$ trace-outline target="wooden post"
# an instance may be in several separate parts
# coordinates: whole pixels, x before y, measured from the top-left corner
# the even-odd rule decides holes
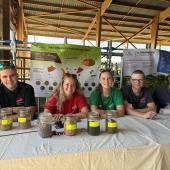
[[[151,47],[152,49],[156,49],[157,43],[157,38],[159,26],[159,16],[155,16],[153,20],[153,22],[151,26]]]
[[[10,0],[3,0],[3,40],[10,40]],[[2,60],[9,60],[9,62],[12,58],[11,52],[9,50],[5,50],[4,49],[3,54]],[[3,43],[3,45],[9,45],[9,43]]]
[[[24,36],[23,21],[23,1],[21,0],[19,0],[19,4],[18,17],[17,32],[17,40],[23,41]],[[22,56],[22,52],[20,50],[18,53],[18,56]],[[21,46],[20,44],[19,46]]]
[[[102,19],[101,14],[101,10],[99,10],[97,14],[96,25],[96,47],[100,47],[101,33],[101,25]]]

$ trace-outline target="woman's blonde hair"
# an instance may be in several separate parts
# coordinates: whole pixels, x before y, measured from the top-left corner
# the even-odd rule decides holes
[[[66,78],[71,78],[75,81],[76,89],[75,87],[75,92],[81,95],[83,95],[80,85],[80,84],[77,78],[77,75],[68,73],[65,73],[63,76],[61,83],[59,85],[55,90],[53,94],[53,96],[56,96],[57,98],[57,107],[61,107],[63,103],[66,99],[66,96],[63,89],[63,85]]]

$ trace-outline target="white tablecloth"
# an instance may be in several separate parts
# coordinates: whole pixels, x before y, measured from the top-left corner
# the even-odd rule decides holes
[[[101,120],[101,134],[98,136],[91,136],[85,131],[82,129],[86,128],[87,123],[86,119],[82,120],[78,125],[79,133],[75,136],[67,136],[63,135],[59,136],[54,136],[50,138],[42,139],[38,134],[36,125],[32,129],[24,130],[20,130],[16,128],[10,131],[3,132],[2,130],[0,133],[0,157],[1,161],[5,160],[9,160],[30,158],[34,158],[54,156],[62,156],[64,153],[66,158],[69,154],[74,155],[85,153],[88,155],[87,153],[99,152],[103,153],[103,157],[106,153],[105,150],[109,155],[112,150],[112,157],[118,151],[123,151],[121,154],[126,150],[132,151],[134,147],[134,151],[136,152],[140,150],[141,148],[143,153],[143,149],[147,149],[152,148],[151,153],[155,150],[156,154],[160,146],[167,146],[166,150],[169,154],[168,150],[170,142],[170,115],[158,115],[156,120],[152,120],[139,118],[137,117],[127,116],[120,118],[115,119],[119,123],[118,133],[114,134],[107,134],[105,131],[105,120]],[[73,160],[75,159],[71,156]],[[126,161],[122,160],[124,163]],[[158,167],[162,167],[161,165]]]

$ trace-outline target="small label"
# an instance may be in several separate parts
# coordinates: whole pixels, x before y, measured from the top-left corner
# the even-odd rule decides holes
[[[100,126],[100,122],[89,122],[89,126],[92,127],[99,127]]]
[[[116,122],[108,122],[108,126],[109,128],[113,128],[118,127],[118,123]]]
[[[67,124],[66,126],[66,130],[76,130],[77,129],[77,125],[75,124]]]
[[[2,121],[1,119],[1,124],[4,125],[9,125],[13,122],[12,121],[7,119],[3,119]]]
[[[21,123],[25,123],[26,122],[26,118],[25,118],[21,117],[23,118],[18,118],[18,122]]]

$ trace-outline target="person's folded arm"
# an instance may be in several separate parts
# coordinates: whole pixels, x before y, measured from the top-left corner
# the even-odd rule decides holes
[[[86,118],[87,117],[88,109],[86,105],[85,107],[81,108],[81,112],[74,114],[74,115],[79,117],[80,118]]]
[[[136,116],[148,119],[152,118],[156,115],[155,108],[155,104],[153,103],[149,103],[147,106],[147,108],[141,109],[134,109],[132,105],[133,104],[131,104],[126,101],[125,105],[126,109],[126,113],[130,115]]]
[[[140,112],[145,113],[149,111],[153,111],[156,112],[156,107],[154,103],[155,102],[150,102],[152,103],[148,103],[146,108],[140,109],[135,109]]]

